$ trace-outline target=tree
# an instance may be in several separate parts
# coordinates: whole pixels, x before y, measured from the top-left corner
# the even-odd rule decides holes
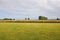
[[[30,20],[30,18],[27,19]]]
[[[57,20],[60,20],[58,17]]]
[[[5,20],[10,20],[12,19],[6,18],[2,19]]]
[[[44,16],[39,16],[39,20],[47,20],[48,18]]]
[[[9,18],[5,18],[2,20],[14,20],[16,19]]]
[[[15,20],[14,18],[13,20]]]
[[[25,20],[30,20],[30,18],[25,18]]]
[[[27,18],[24,19],[27,20]]]

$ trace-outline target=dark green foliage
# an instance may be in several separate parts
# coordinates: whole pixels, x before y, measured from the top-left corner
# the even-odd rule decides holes
[[[44,16],[39,16],[39,20],[47,20],[48,18]]]
[[[14,20],[16,19],[11,19]]]
[[[58,17],[57,20],[60,20]]]
[[[30,18],[25,18],[25,20],[30,20]]]
[[[10,18],[5,18],[2,20],[13,20]]]
[[[27,18],[24,19],[27,20]]]
[[[4,18],[4,19],[1,20],[14,20],[16,19],[8,18]]]
[[[30,20],[30,18],[27,19]]]

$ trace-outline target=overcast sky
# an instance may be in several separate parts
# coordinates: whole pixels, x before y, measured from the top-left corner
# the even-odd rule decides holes
[[[37,19],[39,15],[40,16],[45,16],[49,18],[55,18],[59,17],[60,19],[60,0],[0,0],[0,18],[10,18],[23,19],[27,17],[30,17],[32,19]]]

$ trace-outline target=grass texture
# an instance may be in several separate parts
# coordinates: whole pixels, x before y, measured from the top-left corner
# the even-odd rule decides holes
[[[60,40],[60,23],[0,23],[0,40]]]

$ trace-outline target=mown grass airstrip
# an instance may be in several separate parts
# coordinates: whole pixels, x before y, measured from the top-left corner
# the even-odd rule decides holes
[[[60,23],[0,23],[0,40],[60,40]]]

